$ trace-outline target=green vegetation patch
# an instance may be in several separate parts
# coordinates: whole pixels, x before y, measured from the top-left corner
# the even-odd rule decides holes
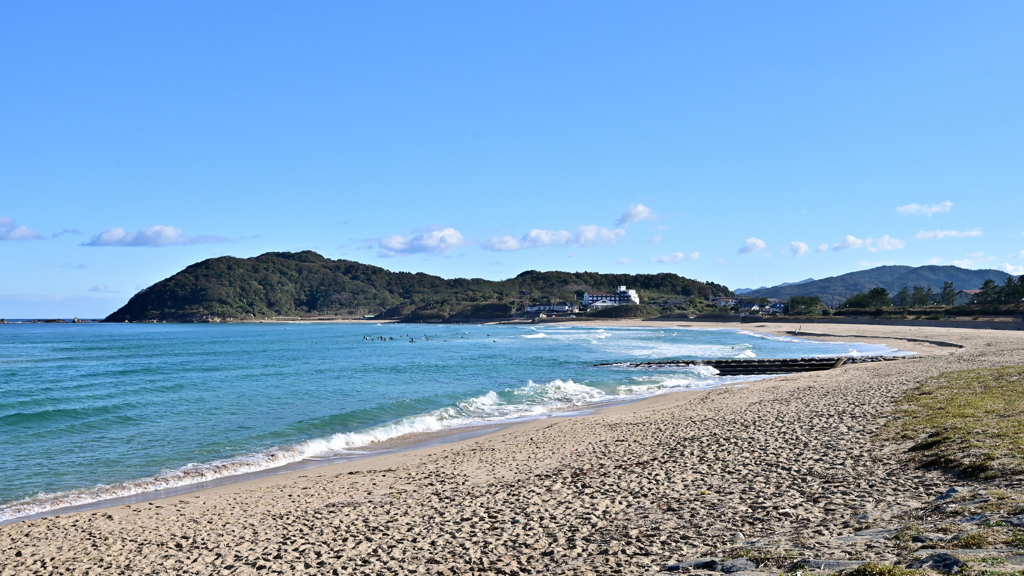
[[[942,374],[909,393],[903,400],[900,409],[888,426],[888,433],[899,438],[917,440],[910,450],[918,455],[922,466],[937,466],[984,478],[1021,474],[1024,470],[1024,366],[960,371]]]
[[[875,563],[868,563],[843,573],[846,576],[910,576],[921,573],[920,571],[907,569],[902,567]]]

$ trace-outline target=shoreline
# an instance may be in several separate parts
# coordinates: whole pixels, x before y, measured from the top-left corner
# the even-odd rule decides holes
[[[483,422],[473,425],[430,432],[419,432],[407,434],[369,445],[348,455],[319,459],[305,459],[267,468],[151,490],[147,490],[76,504],[65,505],[48,510],[0,520],[0,526],[38,519],[156,501],[257,480],[267,477],[285,475],[358,461],[378,458],[392,454],[458,442],[536,420],[542,421],[554,418],[571,418],[595,414],[607,409],[637,404],[661,396],[690,393],[735,386],[739,383],[779,377],[775,374],[728,380],[717,385],[704,388],[665,391],[644,397],[609,400],[591,405],[569,406],[544,415],[490,423]],[[620,320],[605,319],[590,321],[557,323],[563,325],[587,327],[630,327],[653,328],[649,320],[633,319]],[[723,328],[676,324],[675,328],[705,331],[728,330],[755,332],[749,324],[738,324]],[[792,336],[792,333],[775,333],[761,332],[764,336]],[[808,340],[828,341],[828,335],[814,334],[825,338],[802,338]],[[144,481],[145,478],[128,482]],[[668,327],[663,324],[657,327]]]
[[[578,574],[605,573],[650,574],[671,561],[718,553],[735,546],[804,556],[840,548],[861,558],[890,561],[895,550],[844,540],[863,515],[879,526],[930,501],[952,485],[966,484],[937,471],[912,468],[901,444],[879,443],[875,436],[896,399],[922,380],[948,370],[1024,363],[1024,335],[1014,332],[857,326],[857,335],[919,354],[914,361],[860,364],[830,371],[783,375],[733,387],[667,393],[616,406],[599,407],[585,417],[549,418],[516,423],[469,438],[246,480],[146,502],[0,525],[0,552],[13,571],[44,573],[58,566],[94,566],[102,571],[153,569],[156,573],[242,573],[263,568],[310,573],[392,572],[404,565],[427,570],[492,571],[496,568]],[[850,325],[816,325],[810,340],[851,342]],[[722,327],[788,337],[787,326],[736,324]],[[89,559],[97,538],[108,552],[104,560]],[[298,537],[305,547],[286,547]]]

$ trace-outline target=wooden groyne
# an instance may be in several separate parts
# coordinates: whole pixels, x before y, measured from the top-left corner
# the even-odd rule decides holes
[[[766,359],[719,359],[697,360],[672,360],[630,363],[604,363],[594,365],[601,367],[617,366],[635,368],[686,367],[691,366],[707,366],[715,368],[721,376],[779,374],[830,370],[846,364],[886,361],[903,359],[903,356],[867,356],[865,357],[829,357]]]

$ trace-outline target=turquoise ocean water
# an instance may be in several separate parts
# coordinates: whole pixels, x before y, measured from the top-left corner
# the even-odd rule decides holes
[[[669,359],[797,357],[894,353],[889,347],[857,343],[820,343],[791,338],[772,338],[736,330],[698,330],[659,326],[636,328],[623,327],[355,324],[107,325],[0,324],[0,521],[63,507],[278,467],[294,462],[357,454],[372,448],[373,442],[413,434],[538,417],[677,390],[709,387],[743,380],[718,377],[710,368],[658,369],[597,368],[594,363]]]

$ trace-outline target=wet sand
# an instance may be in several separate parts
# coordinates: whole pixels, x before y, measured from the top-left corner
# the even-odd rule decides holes
[[[814,339],[878,342],[920,353],[915,359],[848,366],[832,371],[782,376],[737,387],[667,394],[629,404],[602,408],[587,416],[528,421],[475,438],[258,478],[158,500],[0,526],[0,575],[70,573],[118,574],[391,573],[493,573],[650,574],[675,561],[746,547],[779,554],[892,561],[901,552],[883,542],[848,538],[867,516],[878,526],[928,502],[957,482],[938,471],[916,469],[909,465],[904,446],[882,443],[874,437],[897,397],[926,378],[950,370],[1024,363],[1024,332],[814,324]],[[792,325],[693,325],[694,328],[734,328],[780,334],[794,330]],[[653,325],[649,322],[608,322],[612,325]]]

